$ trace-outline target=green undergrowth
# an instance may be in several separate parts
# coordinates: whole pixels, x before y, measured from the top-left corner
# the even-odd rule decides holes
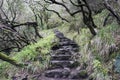
[[[4,77],[6,74],[10,77],[14,75],[18,72],[21,71],[21,73],[24,68],[25,70],[27,72],[34,73],[38,71],[39,72],[43,70],[48,67],[48,63],[50,58],[50,49],[52,45],[52,42],[54,39],[55,38],[53,33],[51,31],[51,35],[50,33],[49,36],[44,37],[46,38],[41,39],[35,43],[29,45],[23,48],[20,52],[16,53],[12,53],[12,55],[9,55],[18,62],[21,63],[26,64],[28,65],[23,67],[23,68],[19,68],[12,65],[6,62],[1,61],[0,66],[0,76]]]
[[[32,71],[34,72],[38,71],[43,70],[48,66],[49,58],[50,58],[49,53],[50,48],[53,44],[52,43],[53,37],[54,39],[53,29],[57,29],[62,32],[64,33],[64,35],[72,40],[73,40],[80,46],[80,50],[79,54],[81,54],[76,56],[79,57],[78,60],[81,63],[86,63],[89,70],[90,68],[92,72],[91,73],[94,79],[99,80],[110,80],[111,75],[108,74],[112,68],[113,64],[112,64],[117,54],[118,56],[119,52],[117,52],[109,53],[109,47],[114,44],[115,44],[114,36],[117,30],[120,30],[120,29],[119,25],[115,22],[110,23],[103,27],[103,24],[104,20],[108,13],[109,12],[105,10],[101,12],[101,13],[94,16],[94,20],[96,25],[98,26],[97,31],[97,35],[93,37],[88,28],[84,27],[84,24],[81,29],[80,27],[79,33],[80,31],[79,35],[75,30],[70,30],[70,23],[64,23],[61,25],[55,28],[47,30],[44,30],[39,33],[44,36],[46,37],[40,40],[36,43],[25,47],[21,52],[12,54],[13,58],[19,62],[24,63],[29,63],[27,67],[26,67],[28,71]],[[10,63],[3,62],[1,63],[0,64],[0,73],[2,74],[3,70],[8,73],[11,72],[15,72],[21,69],[19,69],[14,66],[8,64]],[[35,60],[38,56],[40,60]]]
[[[94,21],[97,26],[98,29],[99,27],[99,29],[103,27],[103,24],[106,17],[109,13],[109,11],[105,10],[102,11],[102,12],[98,14],[93,17],[94,19]]]
[[[87,63],[89,66],[90,67],[92,66],[94,71],[92,75],[95,76],[93,77],[98,79],[96,80],[110,80],[111,77],[112,76],[107,73],[112,70],[112,68],[113,64],[112,64],[115,58],[119,53],[119,51],[117,52],[112,51],[114,52],[109,51],[115,48],[115,47],[111,45],[115,45],[115,41],[114,36],[116,35],[116,31],[120,30],[120,28],[117,22],[115,21],[114,21],[110,23],[105,26],[103,26],[103,23],[105,18],[109,12],[105,10],[103,11],[101,13],[94,16],[94,20],[96,25],[98,26],[97,31],[97,35],[93,37],[90,32],[88,28],[84,28],[84,27],[80,29],[80,34],[79,34],[75,31],[73,30],[69,31],[70,25],[71,24],[62,24],[64,25],[57,28],[62,32],[69,38],[75,41],[80,47],[80,57],[79,59],[80,63]]]
[[[93,37],[88,28],[84,27],[84,25],[81,25],[79,26],[83,28],[80,28],[79,32],[80,32],[79,34],[73,29],[70,30],[71,27],[69,26],[72,24],[68,23],[65,23],[58,27],[56,28],[60,31],[63,32],[65,36],[66,36],[72,40],[73,40],[80,46],[80,50],[79,54],[81,54],[76,56],[79,57],[78,60],[80,63],[86,63],[88,65],[87,67],[92,69],[91,75],[92,75],[94,79],[99,80],[110,80],[111,77],[112,76],[107,73],[110,72],[112,70],[113,62],[115,58],[119,53],[120,52],[110,52],[110,47],[113,45],[115,45],[115,42],[114,35],[116,35],[116,31],[120,30],[120,28],[116,21],[110,22],[110,23],[108,22],[106,26],[103,26],[103,23],[105,18],[109,13],[108,11],[104,10],[102,12],[94,16],[94,20],[96,25],[97,25],[97,35]],[[50,29],[48,33],[52,31],[54,29]]]
[[[105,50],[108,50],[108,46],[109,47],[114,44],[115,44],[114,35],[115,32],[119,29],[120,29],[118,25],[115,23],[113,23],[99,30],[98,34],[96,34],[98,35],[94,37],[93,40],[90,41],[93,43],[90,43],[94,46],[93,47],[94,52],[93,53],[99,54],[97,53],[101,54],[98,52],[103,50],[105,53]]]
[[[95,78],[98,80],[100,79],[101,80],[110,80],[110,79],[113,75],[108,74],[108,72],[112,71],[114,71],[112,67],[113,67],[114,60],[115,58],[119,53],[119,51],[115,52],[116,46],[114,37],[118,34],[115,33],[119,30],[120,30],[120,28],[117,22],[116,21],[112,21],[114,22],[108,24],[105,26],[102,25],[106,15],[106,13],[108,13],[107,11],[103,11],[103,12],[95,16],[96,20],[95,18],[95,21],[98,26],[98,32],[96,36],[91,40],[91,45],[90,49],[92,50],[90,50],[93,56],[93,63],[92,61],[94,68],[95,66],[94,72],[94,74],[93,72]],[[113,72],[112,72],[112,74],[116,74]]]

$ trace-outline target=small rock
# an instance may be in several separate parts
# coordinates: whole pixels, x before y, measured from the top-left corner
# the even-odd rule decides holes
[[[71,72],[70,79],[84,79],[88,77],[88,75],[86,71],[87,70],[82,70],[78,72],[77,71],[72,73]]]

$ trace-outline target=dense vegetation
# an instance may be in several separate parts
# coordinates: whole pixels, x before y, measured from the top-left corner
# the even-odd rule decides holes
[[[33,77],[37,77],[46,69],[51,65],[49,65],[50,57],[51,47],[56,44],[55,41],[58,41],[53,32],[55,28],[62,32],[65,36],[74,41],[80,46],[79,53],[75,56],[75,60],[79,61],[81,63],[79,67],[85,66],[86,68],[86,72],[90,75],[89,77],[93,80],[119,80],[120,72],[120,17],[119,13],[120,1],[118,0],[112,1],[114,0],[73,0],[42,0],[44,1],[36,0],[1,0],[0,3],[0,60],[0,80],[11,80],[13,76],[20,76],[21,80],[27,75],[29,75],[29,80],[34,80]]]

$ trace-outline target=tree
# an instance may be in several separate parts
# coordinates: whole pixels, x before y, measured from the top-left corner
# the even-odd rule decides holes
[[[20,67],[24,66],[24,64],[19,63],[15,60],[6,55],[2,53],[0,53],[0,59],[2,59],[2,60],[7,62],[13,65]]]
[[[108,15],[105,19],[104,24],[105,27],[106,23],[106,22],[110,16],[114,16],[119,24],[120,24],[120,19],[119,10],[116,10],[117,7],[112,7],[114,6],[109,3],[111,3],[115,2],[113,3],[118,4],[118,9],[120,6],[120,2],[119,4],[118,0],[112,1],[108,0],[104,0],[104,4],[106,8],[110,13]]]
[[[26,19],[23,12],[25,11],[24,6],[25,8],[24,2],[21,0],[1,0],[0,3],[1,3],[0,6],[0,44],[3,45],[0,49],[0,51],[11,52],[9,51],[15,48],[17,48],[19,50],[25,46],[29,44],[34,41],[35,41],[35,39],[37,37],[41,38],[43,37],[39,34],[37,26],[38,26],[38,24],[35,20],[29,21],[29,20],[25,20]],[[34,38],[30,35],[32,34],[29,35],[25,33],[28,33],[28,31],[31,31],[29,30],[33,28],[34,30],[34,34],[35,32],[36,37]],[[23,19],[24,17],[24,20],[27,22],[24,22],[23,23]]]
[[[40,1],[40,3],[36,1],[32,0],[26,2],[29,6],[34,15],[36,21],[42,30],[45,29],[49,29],[48,22],[49,19],[51,15],[49,13],[44,7],[41,7],[41,4],[45,4],[43,5],[47,7],[49,6],[47,5],[42,1]],[[40,5],[39,6],[39,4],[40,4]]]
[[[55,0],[44,0],[45,2],[51,5],[54,4],[62,6],[67,12],[68,14],[69,12],[69,15],[74,17],[76,14],[81,14],[82,12],[83,20],[84,24],[87,25],[87,26],[92,34],[95,35],[96,35],[96,33],[94,29],[95,28],[97,27],[94,22],[92,16],[92,12],[89,6],[89,5],[86,0],[76,0],[74,1],[70,0],[66,1],[69,2],[74,6],[78,8],[78,10],[74,12],[71,11],[71,9],[68,9],[70,8],[66,5],[64,0],[60,1],[62,2]],[[63,20],[69,22],[69,21],[61,16],[60,13],[54,10],[51,10],[45,7],[47,9],[45,10],[51,11],[55,13]]]

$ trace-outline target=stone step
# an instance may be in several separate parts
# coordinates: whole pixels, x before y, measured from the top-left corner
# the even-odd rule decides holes
[[[71,46],[61,46],[61,48],[74,48]]]
[[[74,52],[78,51],[78,48],[71,48],[67,47],[69,48],[62,48],[68,51],[76,51]]]
[[[59,42],[58,45],[63,46],[69,46],[69,45],[73,46],[77,46],[77,44],[73,42],[66,41],[64,42]]]
[[[71,59],[71,55],[60,55],[62,54],[58,55],[54,54],[55,55],[51,55],[51,60],[70,60]]]
[[[60,68],[58,69],[64,69],[64,67],[60,66],[51,66],[53,65],[49,66],[48,70],[56,69]]]
[[[62,61],[57,63],[57,60],[56,62],[54,61],[55,62],[50,62],[51,64],[50,69],[62,68],[66,68],[66,67],[71,69],[76,68],[81,64],[77,61],[71,61],[71,63],[69,62],[62,62]]]
[[[57,52],[66,52],[77,51],[79,49],[77,48],[69,48],[63,49],[65,48],[61,48],[57,50],[54,51]]]
[[[45,71],[45,77],[54,78],[67,78],[69,76],[70,72],[70,70],[64,69],[52,69],[54,70],[49,70]]]
[[[67,44],[64,45],[62,44],[63,45],[59,44],[54,46],[50,49],[53,50],[57,50],[61,48],[63,49],[67,48],[71,49],[70,48],[72,49],[73,48],[79,48],[79,46],[74,44],[75,45]]]
[[[67,38],[62,38],[62,40],[61,38],[59,42],[63,42],[67,41],[72,42],[70,41],[74,42],[73,41]]]
[[[58,45],[60,48],[67,47],[75,48],[79,48],[79,47],[76,43],[74,44],[67,44],[63,45],[65,44],[61,45],[62,44]]]
[[[79,51],[79,48],[67,48],[63,49],[65,48],[61,48],[57,50],[54,51],[58,53],[61,52],[75,52]]]
[[[63,78],[65,79],[58,78],[54,78],[42,77],[41,79],[41,77],[38,79],[36,80],[90,80],[88,79],[75,79]]]
[[[70,67],[73,63],[74,65],[74,61],[64,60],[60,61],[62,60],[54,60],[50,61],[51,65],[54,66],[55,66],[68,67]]]
[[[61,55],[59,54],[64,55],[72,55],[72,51],[70,51],[63,49],[59,49],[52,52],[54,54]]]
[[[79,50],[79,48],[73,48],[73,51],[78,52]]]

